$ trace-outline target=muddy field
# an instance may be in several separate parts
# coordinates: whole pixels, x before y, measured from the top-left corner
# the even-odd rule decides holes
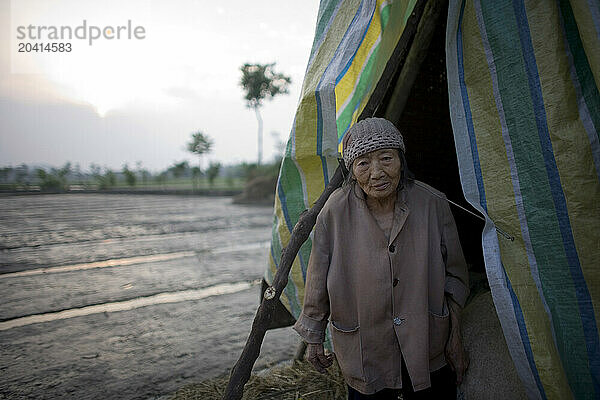
[[[135,195],[68,194],[0,197],[0,372],[0,398],[149,399],[165,396],[183,385],[225,373],[237,359],[245,342],[258,303],[260,280],[266,266],[272,219],[272,207],[234,206],[229,198],[217,198]],[[289,328],[268,332],[257,369],[292,357],[299,339]]]

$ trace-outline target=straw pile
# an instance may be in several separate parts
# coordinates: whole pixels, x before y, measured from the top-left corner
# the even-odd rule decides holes
[[[252,375],[244,390],[244,400],[328,400],[345,400],[347,395],[345,384],[337,363],[328,369],[329,374],[319,374],[307,361],[297,362],[290,366],[275,368],[264,374]],[[221,400],[228,381],[228,375],[204,381],[200,383],[188,385],[180,389],[169,400]]]

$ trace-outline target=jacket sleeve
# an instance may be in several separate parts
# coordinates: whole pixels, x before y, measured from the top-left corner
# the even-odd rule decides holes
[[[304,296],[303,309],[298,319],[293,328],[307,343],[323,343],[325,336],[325,330],[328,322],[329,312],[329,299],[327,289],[327,278],[330,262],[330,250],[328,233],[319,214],[315,227],[311,252],[307,271]]]
[[[464,307],[466,301],[469,294],[468,269],[463,253],[454,219],[447,201],[443,201],[442,208],[442,216],[443,223],[441,249],[446,268],[445,289],[446,295],[451,297],[461,308]]]

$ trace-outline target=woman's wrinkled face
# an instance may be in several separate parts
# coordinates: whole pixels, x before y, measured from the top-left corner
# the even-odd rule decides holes
[[[401,177],[402,167],[398,151],[395,149],[381,149],[366,154],[356,158],[352,165],[352,172],[358,183],[367,196],[380,200],[384,199],[395,194]]]

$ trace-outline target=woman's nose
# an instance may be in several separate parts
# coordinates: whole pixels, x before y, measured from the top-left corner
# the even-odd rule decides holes
[[[374,163],[373,161],[371,172],[371,178],[374,179],[378,179],[384,176],[384,172],[383,170],[377,161],[375,161]]]

